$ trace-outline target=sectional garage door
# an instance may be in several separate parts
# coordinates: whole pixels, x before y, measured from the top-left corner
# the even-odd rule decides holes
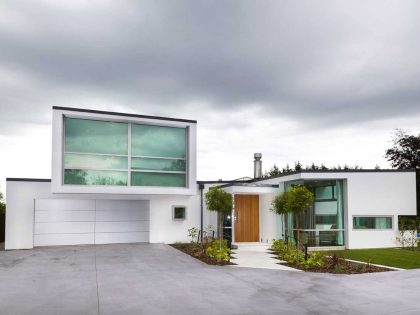
[[[34,246],[63,245],[88,244],[128,243],[137,242],[149,242],[149,201],[125,200],[82,200],[60,199],[35,199],[34,224]]]

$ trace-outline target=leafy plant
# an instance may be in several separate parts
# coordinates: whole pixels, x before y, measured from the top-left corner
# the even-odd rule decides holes
[[[280,239],[276,240],[273,240],[272,247],[272,248],[278,255],[279,259],[288,261],[284,257],[290,254],[295,254],[295,248],[291,242],[286,242]]]
[[[195,238],[197,237],[198,233],[198,228],[194,227],[193,227],[189,229],[188,230],[188,235],[191,239],[191,243],[193,243]]]
[[[295,218],[297,234],[297,249],[300,248],[300,226],[301,216],[303,212],[313,205],[313,193],[306,188],[305,186],[301,185],[297,185],[290,188],[290,190],[286,191],[275,196],[272,202],[272,206],[274,211],[278,214],[283,215],[289,213],[294,214]]]
[[[219,240],[214,240],[211,244],[211,245],[207,247],[206,251],[205,251],[208,256],[213,259],[217,262],[219,263],[224,262],[229,262],[230,260],[231,255],[232,251],[228,248],[226,239],[225,241],[224,239],[222,246],[221,247],[218,241]]]
[[[307,270],[317,268],[322,268],[325,264],[325,257],[324,253],[318,252],[313,252],[309,254],[307,260],[305,260],[305,256],[303,251],[298,249],[290,242],[286,242],[282,240],[273,240],[272,245],[272,249],[277,253],[280,260],[284,260],[293,265],[300,265],[303,269]]]
[[[233,199],[231,194],[223,191],[220,187],[216,187],[210,189],[205,195],[205,201],[208,211],[214,211],[218,213],[218,229],[219,243],[219,247],[222,248],[223,244],[223,218],[225,213],[231,213],[232,209],[232,205]]]
[[[305,260],[301,261],[301,266],[302,264],[303,269],[307,270],[315,268],[322,268],[325,264],[325,254],[321,252],[314,252],[310,253],[307,260]]]
[[[336,254],[332,254],[328,259],[326,263],[328,269],[335,269],[340,265],[340,261],[341,257]]]
[[[400,216],[398,219],[398,235],[396,239],[400,243],[402,248],[408,247],[413,250],[417,248],[419,243],[418,241],[417,233],[420,223],[420,219],[413,216]]]

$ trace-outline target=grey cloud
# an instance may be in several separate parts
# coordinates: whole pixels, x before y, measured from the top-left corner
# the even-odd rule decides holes
[[[155,1],[98,2],[61,5],[50,2],[39,3],[7,1],[1,5],[9,17],[0,24],[0,67],[22,75],[26,80],[4,86],[0,94],[1,120],[27,120],[45,122],[49,106],[75,104],[84,107],[103,107],[103,99],[107,103],[152,113],[185,113],[193,118],[191,107],[184,104],[204,103],[214,111],[232,111],[259,105],[261,115],[285,117],[326,128],[326,122],[332,125],[420,114],[419,67],[420,45],[417,38],[420,31],[419,6],[416,2],[396,2],[276,1],[226,1],[222,3],[210,1]]]

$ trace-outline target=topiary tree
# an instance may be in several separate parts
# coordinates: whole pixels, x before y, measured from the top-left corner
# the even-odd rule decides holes
[[[297,246],[299,249],[300,241],[300,221],[302,213],[307,209],[313,204],[313,193],[304,186],[302,185],[296,185],[289,190],[280,194],[276,195],[272,201],[273,210],[278,214],[285,215],[283,214],[291,213],[295,216],[297,235]]]
[[[220,242],[220,247],[224,246],[223,245],[223,222],[224,214],[231,213],[232,209],[232,195],[224,191],[219,187],[215,187],[210,189],[205,195],[205,202],[208,210],[218,212],[218,229],[219,233],[218,234]]]

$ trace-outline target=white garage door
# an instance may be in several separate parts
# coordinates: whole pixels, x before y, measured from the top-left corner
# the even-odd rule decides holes
[[[149,201],[125,200],[82,200],[60,199],[35,199],[34,236],[34,246],[63,245],[88,244],[128,243],[137,242],[149,242]]]

